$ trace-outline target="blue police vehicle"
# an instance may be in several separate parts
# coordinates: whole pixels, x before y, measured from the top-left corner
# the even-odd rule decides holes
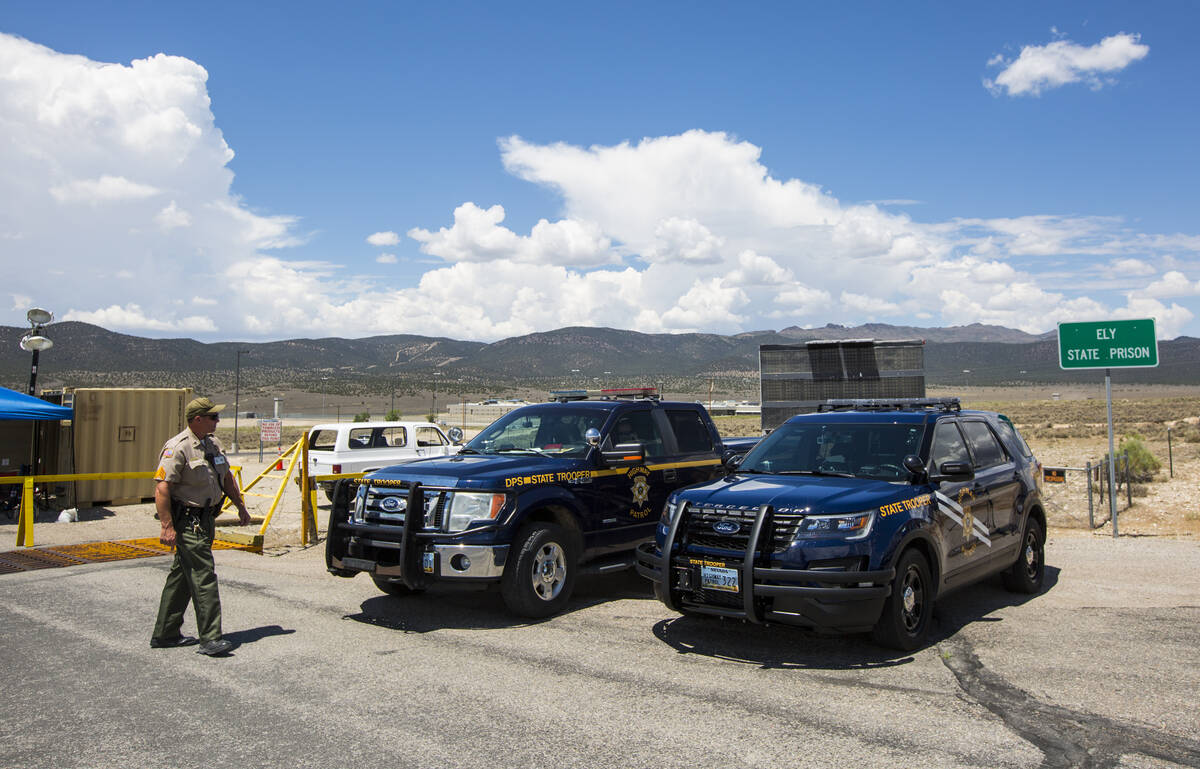
[[[818,412],[794,416],[767,436],[723,477],[670,494],[653,541],[638,548],[637,571],[654,582],[656,597],[678,612],[793,624],[822,630],[871,633],[879,644],[906,650],[918,648],[928,635],[934,601],[947,591],[1001,572],[1008,589],[1032,594],[1042,588],[1046,518],[1040,494],[1041,466],[1008,418],[992,412],[962,410],[957,399],[903,399],[892,401],[830,401]]]
[[[632,567],[634,547],[653,537],[658,514],[672,490],[719,476],[727,454],[746,450],[757,438],[723,442],[706,410],[700,404],[661,401],[653,387],[596,391],[557,391],[552,401],[514,409],[486,428],[453,456],[418,460],[372,472],[355,483],[344,482],[336,489],[328,529],[325,564],[333,575],[351,577],[365,571],[386,594],[403,595],[421,591],[432,583],[499,584],[504,601],[515,613],[536,618],[562,610],[582,568],[605,570]]]

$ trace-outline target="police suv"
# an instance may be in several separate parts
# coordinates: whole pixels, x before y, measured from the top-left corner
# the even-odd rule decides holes
[[[420,591],[433,582],[498,583],[507,606],[519,615],[545,617],[564,608],[582,566],[600,570],[632,567],[632,549],[653,536],[657,516],[671,490],[720,476],[726,452],[744,451],[758,439],[723,442],[706,410],[698,404],[660,401],[653,387],[615,390],[554,392],[552,401],[515,409],[491,424],[453,456],[419,460],[371,472],[357,482],[344,482],[337,489],[328,527],[326,562],[329,572],[348,578],[365,571],[386,594],[402,595]]]
[[[1042,587],[1046,518],[1040,495],[1041,466],[1008,418],[992,412],[962,410],[957,399],[903,399],[895,401],[829,401],[819,412],[795,416],[767,436],[724,477],[670,494],[653,541],[637,549],[637,571],[654,582],[656,596],[675,611],[783,623],[841,632],[872,631],[877,643],[907,651],[922,645],[929,631],[934,601],[945,592],[1000,572],[1010,590],[1032,594]]]

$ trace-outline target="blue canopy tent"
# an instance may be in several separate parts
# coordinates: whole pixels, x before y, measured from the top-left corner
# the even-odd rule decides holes
[[[0,386],[0,420],[68,420],[73,418],[73,408],[58,406],[37,398],[15,391]]]

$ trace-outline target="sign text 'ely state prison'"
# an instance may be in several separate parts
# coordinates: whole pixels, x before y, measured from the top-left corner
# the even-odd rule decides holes
[[[1158,365],[1158,353],[1154,319],[1059,323],[1058,331],[1060,368],[1065,369],[1093,369],[1137,367],[1154,367]]]

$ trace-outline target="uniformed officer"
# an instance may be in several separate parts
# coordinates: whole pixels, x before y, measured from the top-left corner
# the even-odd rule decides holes
[[[213,436],[223,405],[217,405],[202,396],[191,401],[186,408],[187,429],[167,440],[163,447],[156,473],[155,503],[161,524],[160,543],[175,547],[175,557],[162,592],[157,619],[150,644],[153,649],[195,644],[198,640],[181,635],[183,616],[190,599],[194,607],[199,637],[199,653],[211,656],[226,654],[234,645],[222,636],[219,592],[211,548],[215,529],[214,520],[226,495],[237,506],[240,526],[250,524],[250,517],[219,441]]]

